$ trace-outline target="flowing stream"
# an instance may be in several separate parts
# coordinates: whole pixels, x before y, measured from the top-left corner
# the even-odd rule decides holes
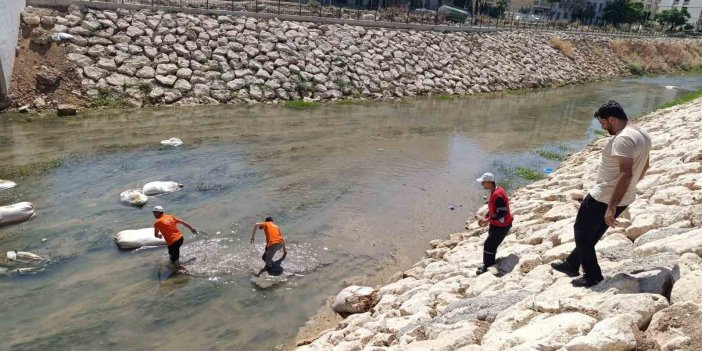
[[[504,95],[349,104],[326,104],[313,109],[294,110],[272,105],[90,111],[73,118],[0,115],[0,173],[6,174],[28,164],[56,166],[29,176],[15,178],[17,188],[0,192],[0,206],[22,201],[33,202],[38,214],[28,222],[0,227],[0,251],[17,250],[35,252],[50,261],[29,266],[0,260],[0,350],[270,350],[289,342],[328,297],[341,290],[344,277],[373,274],[384,267],[395,271],[420,258],[430,240],[463,230],[466,218],[481,205],[484,192],[474,180],[485,171],[493,171],[510,189],[527,182],[513,173],[520,166],[542,172],[559,164],[540,156],[544,150],[563,155],[575,151],[597,136],[593,111],[606,99],[618,99],[632,117],[642,115],[690,90],[702,87],[701,75],[679,75],[650,78],[635,78]],[[150,209],[157,204],[203,231],[194,236],[184,228],[183,258],[197,257],[190,265],[193,275],[175,274],[168,270],[165,247],[120,251],[112,238],[119,230],[151,227],[153,220]],[[256,245],[248,244],[254,222],[272,215],[288,240],[289,257],[282,263],[287,273],[265,284],[254,284],[250,275],[261,267],[262,233],[257,234]],[[150,198],[142,209],[119,204],[119,193],[155,180],[173,180],[185,185],[179,192]],[[160,147],[159,140],[180,137],[185,145],[175,148]],[[16,269],[29,267],[35,272],[20,274]]]

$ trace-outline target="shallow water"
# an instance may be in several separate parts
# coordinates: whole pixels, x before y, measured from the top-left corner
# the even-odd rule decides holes
[[[133,350],[138,349],[269,350],[292,339],[301,325],[323,304],[326,297],[339,291],[343,277],[374,273],[384,261],[419,259],[430,240],[462,230],[466,218],[481,204],[484,193],[474,180],[484,171],[493,170],[512,187],[525,183],[511,174],[513,167],[523,166],[541,170],[558,164],[538,157],[535,150],[575,151],[595,136],[592,113],[600,103],[611,98],[619,100],[631,116],[639,116],[691,89],[702,87],[701,76],[674,76],[602,82],[519,94],[342,105],[331,104],[308,110],[290,110],[279,106],[174,108],[86,112],[76,119],[40,118],[28,123],[20,114],[0,119],[0,168],[66,158],[64,166],[37,176],[14,179],[20,186],[0,193],[0,206],[20,201],[34,202],[38,215],[29,222],[0,228],[0,252],[15,249],[34,252],[51,260],[37,274],[0,274],[0,339],[9,350]],[[120,230],[148,227],[152,225],[151,206],[160,205],[203,231],[194,237],[184,228],[183,258],[197,257],[189,266],[192,275],[170,273],[164,247],[120,252],[111,237]],[[282,265],[287,269],[279,284],[265,290],[252,282],[250,275],[261,267],[262,233],[253,247],[248,242],[254,222],[273,215],[289,242],[289,255]],[[174,180],[186,185],[180,192],[154,197],[142,209],[120,205],[118,193],[154,180]],[[179,136],[186,144],[178,148],[161,148],[158,141]],[[23,267],[0,261],[0,267],[12,269]],[[665,89],[670,84],[681,89]]]

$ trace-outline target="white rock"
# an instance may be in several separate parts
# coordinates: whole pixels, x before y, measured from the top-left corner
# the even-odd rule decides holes
[[[637,344],[634,332],[635,324],[629,319],[623,316],[608,318],[598,322],[588,334],[587,336],[579,336],[569,342],[566,346],[567,351],[627,351],[634,350]]]
[[[347,287],[338,293],[332,305],[333,310],[338,313],[362,313],[371,309],[378,302],[378,291],[370,287],[356,286],[352,285],[352,286]]]
[[[679,255],[689,252],[694,253],[698,255],[702,255],[702,229],[695,229],[679,235],[650,242],[640,246],[635,249],[636,254],[644,256],[649,256],[658,253],[667,252],[673,252]]]
[[[18,262],[25,263],[33,261],[40,261],[44,259],[40,256],[30,252],[16,251],[8,251],[6,255],[9,260]]]
[[[142,193],[148,196],[150,196],[168,193],[176,192],[182,189],[183,185],[176,182],[170,181],[153,181],[155,182],[150,182],[144,185],[142,189]]]
[[[157,238],[154,234],[154,227],[150,228],[145,228],[133,230],[124,230],[117,233],[114,237],[117,246],[121,249],[134,249],[146,246],[163,246],[167,244],[164,238]]]
[[[120,193],[120,202],[130,205],[135,206],[142,206],[147,203],[149,197],[142,193],[141,189],[130,189]]]
[[[166,140],[161,140],[161,145],[168,146],[172,146],[176,147],[182,145],[183,143],[181,139],[174,137],[171,138]]]
[[[10,189],[16,187],[17,184],[15,182],[7,180],[4,180],[0,179],[0,191]]]
[[[0,225],[2,225],[21,222],[29,219],[35,215],[33,204],[29,202],[21,202],[6,206],[0,206]]]

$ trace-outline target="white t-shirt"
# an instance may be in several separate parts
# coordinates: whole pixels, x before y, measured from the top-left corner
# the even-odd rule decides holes
[[[617,157],[621,156],[633,159],[633,177],[629,186],[621,201],[617,206],[627,206],[635,200],[636,196],[636,186],[641,177],[645,166],[649,158],[652,143],[649,134],[638,126],[627,126],[612,138],[604,149],[602,155],[595,186],[590,191],[590,195],[597,201],[609,204],[615,188],[620,171]]]

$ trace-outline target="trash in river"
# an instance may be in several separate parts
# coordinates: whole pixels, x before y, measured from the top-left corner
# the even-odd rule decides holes
[[[130,189],[120,193],[120,202],[126,204],[134,206],[142,206],[147,203],[149,197],[142,193],[141,189]]]
[[[172,137],[172,138],[165,140],[160,141],[161,145],[170,146],[175,146],[173,147],[179,146],[183,144],[182,140],[178,138]]]
[[[179,191],[184,186],[176,182],[168,181],[153,181],[155,182],[150,182],[144,185],[142,189],[142,193],[149,196]]]
[[[51,35],[51,39],[54,41],[58,42],[64,40],[69,40],[73,38],[74,38],[74,36],[68,33],[62,32],[55,32]]]
[[[35,215],[32,203],[28,202],[22,202],[11,205],[5,206],[0,206],[0,225],[15,223],[21,222],[29,219]]]
[[[449,210],[453,210],[451,211],[455,210],[455,206],[454,205],[450,205],[448,206]]]
[[[15,182],[7,180],[4,180],[0,179],[0,190],[6,190],[12,188],[13,188],[17,185]]]
[[[545,168],[544,171],[546,174],[549,174],[553,172],[553,169],[551,168]]]
[[[153,227],[149,228],[145,228],[133,230],[124,230],[117,233],[114,238],[117,245],[120,249],[134,249],[146,246],[155,246],[166,245],[165,239],[155,237]]]
[[[664,87],[666,88],[664,89],[677,89],[677,88],[676,86],[668,85]]]
[[[29,252],[17,251],[8,251],[6,255],[9,260],[14,261],[25,263],[31,261],[39,261],[44,259],[40,256]]]

